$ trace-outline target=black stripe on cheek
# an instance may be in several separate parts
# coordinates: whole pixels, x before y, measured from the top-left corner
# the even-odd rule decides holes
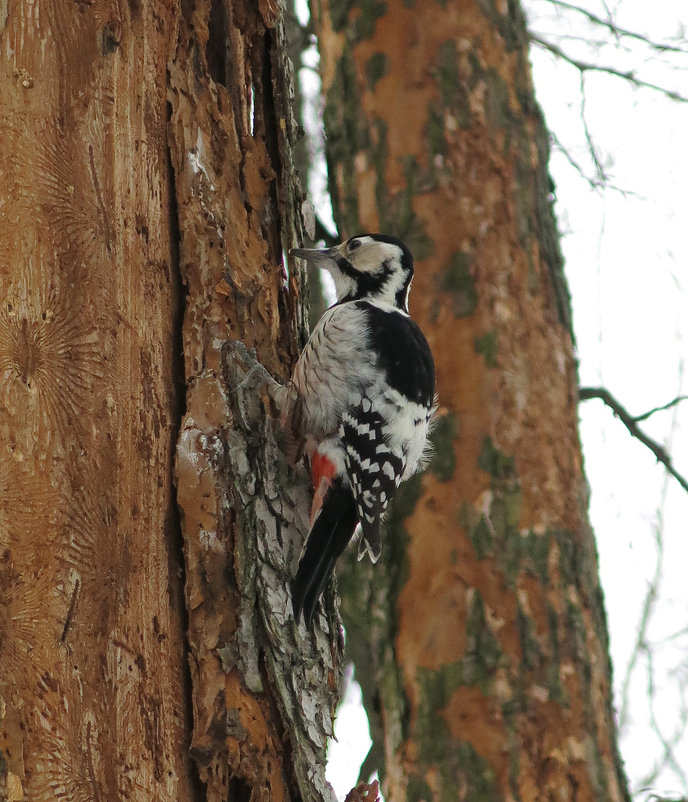
[[[352,278],[357,279],[360,274],[354,268],[348,260],[344,257],[338,254],[334,259],[334,263],[342,273]]]
[[[408,311],[407,303],[408,289],[408,282],[406,282],[397,292],[395,296],[395,302],[397,307],[406,311]]]

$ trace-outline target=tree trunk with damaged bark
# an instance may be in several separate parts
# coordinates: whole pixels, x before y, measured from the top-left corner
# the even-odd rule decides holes
[[[300,274],[286,271],[283,252],[301,240],[301,194],[292,167],[293,124],[283,16],[280,0],[193,0],[179,4],[148,1],[45,2],[0,4],[0,563],[0,798],[16,800],[331,800],[324,778],[324,749],[338,695],[342,643],[335,620],[329,633],[294,625],[286,589],[307,523],[309,487],[302,469],[288,462],[280,449],[276,411],[251,380],[240,386],[253,362],[244,349],[224,342],[244,341],[276,377],[286,378],[302,344],[304,324]]]
[[[546,131],[533,95],[523,15],[515,3],[386,1],[354,5],[340,0],[310,0],[320,49],[331,191],[341,236],[379,230],[404,238],[417,256],[411,311],[427,335],[437,362],[440,408],[429,471],[402,486],[387,525],[381,565],[351,564],[341,577],[348,648],[362,683],[374,744],[363,771],[380,770],[386,797],[394,802],[429,800],[626,800],[628,796],[616,745],[606,627],[577,428],[577,383],[568,301],[551,204]]]
[[[190,724],[185,660],[180,541],[171,470],[180,409],[179,273],[177,263],[167,142],[166,67],[175,19],[167,12],[156,19],[149,4],[91,3],[5,3],[0,5],[0,493],[0,667],[4,793],[8,799],[53,800],[192,799],[191,764],[183,745]]]

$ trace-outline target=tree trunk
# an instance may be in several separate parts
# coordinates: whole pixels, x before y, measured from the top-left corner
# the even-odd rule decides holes
[[[174,244],[166,137],[165,73],[175,16],[145,3],[103,3],[7,3],[0,5],[0,153],[0,480],[2,488],[1,547],[2,599],[0,673],[5,716],[2,743],[6,764],[5,795],[38,800],[192,799],[190,763],[185,745],[189,725],[178,526],[170,468],[180,405],[178,315],[180,292]]]
[[[516,799],[627,800],[615,739],[606,628],[577,429],[577,380],[566,290],[551,207],[546,135],[531,85],[524,20],[516,3],[466,2],[377,2],[353,5],[342,0],[311,0],[320,49],[331,189],[341,235],[383,230],[406,239],[418,261],[410,309],[428,337],[437,362],[440,409],[429,472],[402,487],[387,527],[382,566],[350,565],[342,578],[348,646],[362,683],[375,743],[364,770],[380,769],[388,800]]]
[[[293,624],[286,587],[306,528],[309,483],[278,449],[274,411],[250,380],[239,386],[253,362],[240,347],[222,347],[227,339],[247,342],[274,374],[286,378],[302,342],[304,326],[300,273],[287,271],[283,252],[301,240],[300,191],[292,166],[291,75],[287,64],[282,5],[278,0],[192,0],[175,5],[152,1],[0,4],[0,109],[0,485],[0,638],[0,798],[39,800],[331,800],[324,776],[324,751],[339,688],[341,638]]]

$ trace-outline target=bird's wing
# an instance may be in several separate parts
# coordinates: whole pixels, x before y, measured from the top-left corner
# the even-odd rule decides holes
[[[385,420],[367,395],[363,394],[342,415],[339,432],[344,448],[346,468],[362,530],[362,535],[359,551],[359,558],[367,551],[372,561],[376,562],[381,553],[380,521],[403,476],[406,463],[406,455],[401,448],[393,448],[386,441],[384,434]]]

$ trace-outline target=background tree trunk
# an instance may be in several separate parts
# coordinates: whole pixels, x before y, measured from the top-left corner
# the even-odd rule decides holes
[[[248,342],[275,375],[287,377],[301,344],[304,323],[300,274],[287,272],[283,251],[300,241],[300,192],[292,166],[291,76],[287,66],[282,3],[202,0],[180,3],[98,1],[68,4],[47,0],[40,4],[0,4],[0,109],[0,488],[0,693],[2,798],[37,800],[318,800],[332,798],[324,777],[324,751],[338,692],[342,639],[294,625],[286,589],[308,516],[308,480],[278,451],[273,421],[252,384],[237,388],[251,362],[240,349],[221,349],[229,338]],[[173,447],[179,434],[176,481],[181,523],[175,502]]]
[[[380,768],[390,800],[513,799],[622,800],[627,793],[615,742],[606,629],[577,430],[577,382],[568,307],[546,170],[547,138],[531,86],[524,19],[516,3],[467,2],[350,4],[339,0],[311,0],[320,47],[331,191],[342,237],[361,231],[386,231],[404,238],[418,258],[410,309],[427,335],[437,362],[440,411],[429,472],[403,486],[387,527],[382,566],[351,566],[342,579],[348,645],[362,683],[375,743],[364,770]]]

